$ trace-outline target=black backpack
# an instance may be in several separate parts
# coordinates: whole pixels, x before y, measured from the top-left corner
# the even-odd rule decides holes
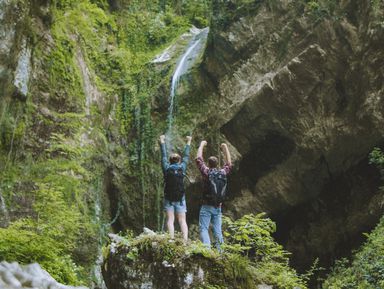
[[[164,178],[165,186],[164,191],[165,199],[166,199],[172,202],[181,202],[185,192],[184,189],[184,175],[181,167],[177,168],[169,167],[166,172]]]
[[[212,203],[216,204],[217,205],[223,202],[226,196],[227,192],[227,177],[225,173],[221,170],[215,169],[213,169],[209,171],[208,176],[208,197]]]

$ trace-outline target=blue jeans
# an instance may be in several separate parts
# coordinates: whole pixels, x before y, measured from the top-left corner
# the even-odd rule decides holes
[[[208,231],[211,220],[212,224],[213,235],[215,240],[215,244],[216,248],[220,251],[220,246],[223,242],[222,228],[222,218],[221,207],[217,207],[206,205],[202,205],[199,215],[199,226],[200,238],[203,243],[209,247],[211,243]]]

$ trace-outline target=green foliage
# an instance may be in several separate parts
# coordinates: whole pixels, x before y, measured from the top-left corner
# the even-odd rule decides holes
[[[226,238],[226,243],[223,248],[233,254],[238,255],[247,256],[251,262],[247,267],[252,264],[253,269],[252,273],[259,282],[263,282],[267,284],[274,284],[281,288],[293,288],[295,287],[306,288],[305,281],[292,269],[288,265],[289,260],[288,257],[289,253],[283,250],[282,246],[275,242],[271,234],[276,231],[276,224],[270,219],[265,217],[265,213],[261,213],[256,215],[251,214],[234,221],[224,216],[224,226],[227,228],[223,231]],[[240,267],[245,265],[243,259],[238,259]],[[240,271],[247,274],[243,267]]]
[[[353,257],[351,261],[344,259],[337,261],[331,273],[323,284],[323,289],[350,289],[354,288],[363,289],[375,289],[384,288],[384,218],[382,218],[378,225],[370,234],[366,234],[368,238],[364,245],[361,248]]]
[[[209,0],[192,0],[188,1],[182,1],[181,10],[181,14],[188,19],[189,19],[190,23],[199,28],[203,28],[209,26],[209,23],[211,15],[211,1]]]
[[[100,175],[99,167],[91,165],[93,156],[97,152],[96,148],[87,144],[81,144],[84,129],[76,124],[81,120],[76,115],[67,114],[60,125],[67,126],[72,123],[71,131],[78,132],[70,137],[63,134],[53,133],[50,138],[48,148],[36,158],[32,158],[30,154],[23,152],[25,156],[21,162],[17,159],[9,164],[7,168],[0,175],[0,190],[7,201],[10,214],[23,216],[0,231],[0,259],[25,263],[37,262],[60,282],[72,284],[83,284],[88,277],[89,267],[95,262],[97,249],[97,241],[96,237],[99,224],[93,224],[94,213],[93,209],[94,199],[93,193],[87,189]],[[83,252],[78,251],[80,246]],[[84,246],[83,239],[87,242]]]
[[[126,259],[130,266],[134,266],[135,262],[141,263],[146,262],[162,264],[163,260],[173,264],[184,264],[188,258],[212,263],[205,285],[200,288],[257,288],[257,284],[263,283],[273,285],[277,288],[291,289],[295,287],[306,289],[305,283],[288,264],[287,253],[283,251],[281,247],[273,241],[271,235],[275,230],[275,224],[263,214],[257,215],[247,215],[233,222],[226,217],[225,221],[227,228],[226,240],[227,244],[223,245],[224,251],[211,250],[198,241],[193,241],[187,246],[183,245],[182,239],[178,238],[172,241],[165,235],[149,235],[136,237],[128,236],[121,246],[127,248]]]
[[[379,148],[375,147],[373,150],[369,155],[369,163],[374,165],[377,166],[380,171],[382,177],[384,180],[384,155],[383,151]],[[384,187],[381,188],[384,189]]]
[[[369,159],[369,163],[377,166],[380,168],[384,168],[384,154],[381,149],[376,147],[376,149],[375,147],[371,153],[370,152]]]
[[[384,218],[382,218],[378,225],[370,234],[365,234],[368,238],[364,245],[361,248],[355,255],[351,261],[344,259],[339,260],[336,262],[332,272],[324,283],[324,289],[339,289],[360,288],[375,289],[384,287]],[[384,175],[384,154],[381,149],[376,147],[369,155],[369,163],[378,166],[383,177]]]
[[[101,0],[90,1],[54,0],[50,6],[49,24],[52,38],[41,35],[33,35],[34,57],[34,72],[39,80],[31,84],[31,94],[26,103],[9,104],[2,106],[0,138],[1,145],[0,168],[0,189],[13,220],[8,227],[0,230],[0,259],[25,263],[38,262],[60,282],[72,284],[88,283],[90,268],[95,262],[100,224],[96,223],[95,199],[103,188],[95,186],[103,178],[104,168],[103,159],[110,157],[113,164],[133,178],[125,189],[142,195],[142,205],[143,223],[148,222],[148,211],[153,211],[154,202],[159,203],[159,188],[155,200],[149,193],[153,186],[153,179],[161,179],[153,152],[154,139],[158,134],[153,124],[151,105],[153,96],[161,82],[169,81],[152,70],[148,62],[160,51],[169,45],[193,23],[204,27],[208,22],[209,1],[197,0],[183,3],[180,11],[176,6],[180,4],[166,1],[165,10],[160,9],[159,1],[129,1],[122,4],[122,9],[110,13],[107,1]],[[85,118],[85,107],[84,72],[81,68],[82,62],[87,66],[90,80],[102,94],[103,112],[95,104],[91,109],[92,119]],[[114,125],[119,128],[116,142],[127,143],[124,148],[118,144],[107,144],[104,126],[113,109],[109,103],[113,103],[116,95],[119,99]],[[158,257],[175,258],[178,253],[164,245],[159,247]],[[156,212],[159,216],[162,210],[158,206]],[[115,128],[111,127],[110,136],[115,132]],[[42,108],[46,109],[44,114],[39,112]],[[137,258],[133,252],[130,257]]]
[[[333,0],[301,0],[299,1],[295,1],[294,5],[297,10],[301,11],[305,14],[312,18],[315,24],[316,23],[324,19],[338,19],[342,16],[343,12],[340,6],[339,1]]]
[[[27,264],[37,262],[55,278],[59,282],[73,284],[80,284],[77,274],[79,269],[73,262],[70,256],[64,253],[62,248],[59,247],[56,240],[42,234],[38,225],[32,219],[25,219],[14,223],[6,229],[0,228],[0,260],[17,261],[23,264]]]
[[[377,18],[378,22],[378,23],[382,25],[384,20],[384,15],[383,11],[384,5],[383,1],[379,0],[371,0],[371,4],[373,15]]]
[[[233,1],[219,0],[212,0],[212,26],[221,27],[221,29],[225,29],[232,23],[241,17],[247,16],[248,15],[252,15],[258,10],[260,6],[263,1],[261,0],[237,0]]]
[[[80,284],[79,274],[83,274],[82,265],[86,265],[81,261],[75,264],[77,245],[83,239],[93,240],[96,233],[96,227],[91,224],[90,213],[85,205],[84,198],[87,192],[83,190],[85,183],[84,168],[75,162],[56,158],[56,159],[41,161],[24,168],[16,168],[14,165],[12,170],[8,170],[2,177],[1,189],[7,197],[9,206],[13,211],[26,209],[25,206],[32,206],[31,217],[15,221],[7,228],[0,230],[0,259],[10,261],[17,261],[23,263],[37,262],[61,283]],[[20,187],[30,187],[34,187],[33,191],[28,192],[28,197],[23,197],[26,192],[16,190]],[[90,241],[88,245],[89,255],[93,255],[95,249]],[[15,203],[20,197],[24,199],[24,208]],[[96,255],[90,260],[94,262]],[[23,175],[23,181],[18,180]]]
[[[243,217],[235,221],[231,221],[228,217],[224,217],[224,223],[227,228],[224,232],[224,234],[229,245],[235,246],[235,250],[238,251],[247,256],[258,261],[263,260],[273,260],[286,262],[288,253],[284,251],[282,247],[274,241],[272,235],[276,230],[276,224],[270,219],[265,217],[265,213],[261,213],[256,215],[251,214],[243,216]],[[227,247],[230,249],[234,247]]]
[[[74,63],[74,49],[75,43],[67,36],[61,35],[57,35],[56,47],[46,56],[45,60],[47,64],[47,72],[48,80],[45,89],[49,91],[52,97],[50,100],[55,106],[61,106],[64,104],[69,107],[70,110],[77,112],[83,107],[84,94],[82,89],[81,76],[78,68]]]
[[[235,284],[235,288],[253,288],[255,285],[255,278],[252,265],[250,260],[241,255],[237,254],[228,254],[224,256],[224,273],[225,279],[233,280]]]

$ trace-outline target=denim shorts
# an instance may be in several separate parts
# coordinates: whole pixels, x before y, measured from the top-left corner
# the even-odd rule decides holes
[[[183,197],[182,201],[170,202],[169,200],[165,199],[164,200],[164,211],[172,211],[175,213],[185,213],[187,212],[186,201],[185,197]]]

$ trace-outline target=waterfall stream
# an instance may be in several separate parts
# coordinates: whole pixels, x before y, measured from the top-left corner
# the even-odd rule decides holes
[[[193,28],[195,29],[191,29],[191,33],[194,35],[191,41],[189,42],[185,51],[178,62],[174,73],[172,79],[169,100],[169,104],[167,121],[168,125],[167,132],[166,134],[169,140],[171,140],[173,135],[172,130],[173,125],[174,113],[175,99],[177,95],[178,89],[180,85],[180,80],[183,75],[186,74],[193,65],[205,47],[205,45],[209,30],[209,28],[199,29]]]
[[[0,227],[5,226],[7,226],[9,221],[9,216],[5,201],[5,200],[2,194],[1,189],[0,191]]]
[[[185,65],[188,60],[190,60],[188,57],[198,44],[199,44],[200,40],[193,41],[193,44],[190,46],[182,57],[173,75],[172,79],[170,95],[169,103],[168,120],[168,130],[170,131],[172,127],[173,114],[174,106],[174,99],[177,92],[177,89],[179,85],[180,78],[185,72],[186,65]]]
[[[27,46],[27,42],[26,39],[23,39],[22,46],[22,50],[21,50],[19,55],[18,62],[15,73],[14,84],[19,90],[20,93],[25,97],[27,96],[28,92],[28,84],[30,75],[31,63],[31,49]]]
[[[92,133],[94,126],[92,115],[93,111],[91,106],[99,103],[98,102],[103,96],[95,84],[92,73],[88,66],[80,47],[75,53],[77,64],[81,73],[82,78],[83,90],[85,98],[85,105],[84,107],[86,119],[83,123],[83,127],[84,131],[81,136],[80,141],[80,145],[83,146],[93,142],[91,131]],[[93,222],[97,228],[97,258],[92,269],[92,276],[93,280],[90,289],[107,289],[103,279],[101,270],[103,261],[102,252],[103,240],[105,233],[106,224],[103,223],[103,211],[102,198],[103,188],[102,179],[96,178],[94,185],[90,189],[89,195],[93,196],[94,200],[94,207]]]
[[[94,208],[95,212],[94,219],[95,223],[99,226],[98,239],[98,249],[96,262],[93,269],[93,274],[95,281],[94,280],[93,288],[98,289],[105,289],[107,288],[103,279],[101,269],[103,262],[102,249],[103,243],[103,239],[105,232],[104,225],[102,222],[102,216],[101,193],[101,189],[99,188],[103,187],[99,184],[95,190],[95,194],[96,196]]]

